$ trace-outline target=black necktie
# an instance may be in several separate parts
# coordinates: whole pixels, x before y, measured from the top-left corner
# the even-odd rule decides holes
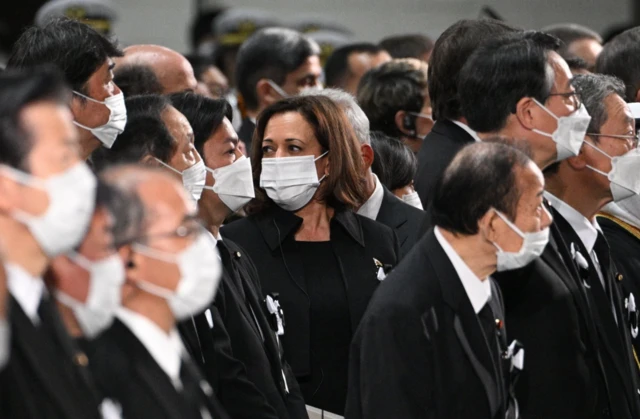
[[[191,360],[183,359],[181,364],[180,373],[180,378],[182,385],[182,389],[180,392],[183,398],[184,406],[184,411],[189,413],[184,417],[195,418],[203,418],[202,410],[207,410],[206,396],[203,391],[200,385],[202,379],[197,372],[195,365],[191,364]]]
[[[491,308],[489,303],[487,302],[478,314],[479,319],[483,329],[484,334],[488,344],[491,351],[492,357],[495,359],[498,353],[496,325],[495,316]]]

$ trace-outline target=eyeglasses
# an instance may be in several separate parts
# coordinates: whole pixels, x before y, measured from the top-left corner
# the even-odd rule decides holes
[[[578,93],[579,92],[571,91],[569,92],[555,93],[551,93],[550,92],[549,97],[554,96],[561,96],[565,102],[570,100],[574,103],[571,104],[577,109],[582,105],[582,102]]]
[[[586,135],[594,137],[604,137],[613,138],[626,141],[631,144],[631,149],[637,149],[640,138],[640,134],[636,133],[635,135],[621,135],[603,134],[587,133]]]

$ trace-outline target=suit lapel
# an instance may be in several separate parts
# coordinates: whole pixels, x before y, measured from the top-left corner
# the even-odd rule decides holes
[[[406,214],[402,207],[402,202],[385,187],[382,185],[384,194],[382,202],[376,221],[393,228],[398,238],[399,244],[401,248],[409,237],[409,232],[405,229],[408,220]]]

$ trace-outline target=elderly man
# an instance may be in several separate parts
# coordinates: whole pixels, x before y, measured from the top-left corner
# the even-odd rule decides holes
[[[505,354],[515,351],[517,344],[507,345],[501,293],[490,277],[494,272],[522,266],[539,255],[547,242],[551,217],[542,207],[544,180],[540,169],[523,153],[507,145],[494,143],[478,143],[463,149],[447,169],[437,187],[433,203],[433,220],[436,226],[417,244],[415,249],[385,280],[376,292],[356,333],[351,351],[349,389],[346,417],[355,419],[362,418],[512,418],[518,408],[511,395],[511,368],[519,358],[509,359]]]

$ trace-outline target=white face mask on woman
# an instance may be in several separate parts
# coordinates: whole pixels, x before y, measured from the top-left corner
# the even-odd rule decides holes
[[[271,158],[262,158],[262,170],[260,178],[260,187],[265,190],[269,198],[273,200],[278,206],[288,211],[296,211],[308,204],[314,195],[325,176],[318,180],[315,162],[328,154],[328,151],[318,157],[310,156]]]
[[[497,210],[494,210],[499,217],[516,233],[523,238],[522,246],[518,252],[508,252],[504,251],[495,243],[492,244],[498,249],[497,256],[497,272],[516,269],[526,266],[542,254],[548,243],[550,231],[548,227],[538,232],[528,233],[523,232],[513,223],[507,219],[507,217]]]

